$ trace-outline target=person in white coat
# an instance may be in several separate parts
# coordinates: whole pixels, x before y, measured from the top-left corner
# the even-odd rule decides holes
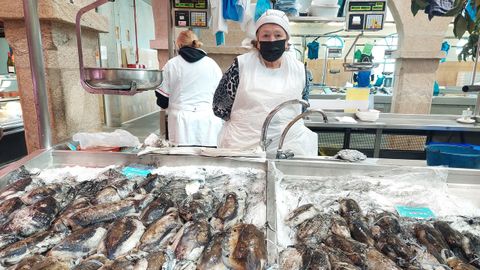
[[[179,55],[169,60],[163,68],[163,82],[156,90],[157,104],[163,108],[168,108],[168,139],[174,144],[180,146],[202,146],[213,147],[217,146],[217,141],[219,132],[223,124],[222,120],[215,116],[211,110],[214,92],[222,76],[222,71],[215,61],[207,56],[206,52],[199,48],[202,44],[191,30],[187,30],[181,32],[178,36],[176,43]]]
[[[301,99],[306,85],[304,65],[296,59],[294,53],[288,51],[289,46],[288,42],[290,33],[288,17],[280,10],[268,10],[256,21],[256,41],[253,42],[255,49],[245,54],[238,56],[223,76],[215,92],[213,104],[213,110],[216,116],[226,121],[219,136],[218,148],[253,149],[259,146],[263,122],[269,113],[282,102],[293,99]],[[298,121],[290,130],[284,143],[284,149],[291,149],[296,155],[311,156],[316,156],[318,152],[318,146],[317,135],[304,126],[303,121]],[[267,147],[267,156],[271,157],[275,155],[281,133],[287,124],[296,116],[301,113],[301,105],[291,105],[281,110],[273,119],[268,130],[268,138],[272,139],[272,143]]]

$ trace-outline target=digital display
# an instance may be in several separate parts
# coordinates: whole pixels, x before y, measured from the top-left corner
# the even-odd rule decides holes
[[[387,4],[383,1],[350,1],[349,4],[349,11],[352,12],[368,12],[377,11],[384,12],[386,8],[385,4]]]
[[[174,8],[179,8],[198,9],[207,9],[208,7],[207,0],[174,0]]]

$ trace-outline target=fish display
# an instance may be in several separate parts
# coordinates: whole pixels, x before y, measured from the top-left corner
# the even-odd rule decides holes
[[[279,258],[279,269],[307,269],[366,269],[381,270],[386,269],[393,270],[400,269],[419,270],[423,269],[442,270],[448,269],[459,270],[479,269],[479,262],[480,254],[478,236],[468,233],[462,233],[452,228],[448,222],[440,220],[430,221],[399,217],[390,212],[370,213],[364,213],[356,201],[349,198],[342,198],[336,201],[338,206],[336,213],[323,213],[313,204],[301,205],[286,215],[283,221],[293,232],[294,246],[290,246],[282,251]]]
[[[76,180],[71,174],[60,180],[56,176],[51,180],[39,177],[43,173],[33,174],[24,169],[9,177],[9,184],[0,190],[0,269],[73,269],[77,270],[118,269],[164,269],[171,270],[220,269],[261,270],[266,269],[266,241],[263,227],[266,221],[254,225],[244,221],[246,213],[266,212],[264,192],[255,181],[266,174],[261,170],[214,167],[208,168],[199,167],[191,176],[185,174],[182,168],[161,174],[126,177],[119,168],[109,169],[90,179]],[[255,187],[255,191],[248,190],[248,186]]]

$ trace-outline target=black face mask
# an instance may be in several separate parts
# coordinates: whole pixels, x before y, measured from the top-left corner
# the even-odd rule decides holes
[[[273,62],[277,60],[281,57],[285,50],[286,39],[282,40],[272,41],[260,41],[260,53],[263,58],[267,61],[269,62]]]

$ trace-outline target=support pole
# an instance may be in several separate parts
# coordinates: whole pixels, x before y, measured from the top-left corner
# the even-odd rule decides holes
[[[50,125],[50,116],[48,108],[48,98],[46,89],[44,60],[42,46],[40,22],[38,15],[38,9],[37,0],[23,0],[23,5],[27,38],[29,53],[29,57],[32,76],[33,89],[34,93],[35,107],[37,115],[37,119],[39,126],[40,148],[49,149],[52,145],[52,135]]]

